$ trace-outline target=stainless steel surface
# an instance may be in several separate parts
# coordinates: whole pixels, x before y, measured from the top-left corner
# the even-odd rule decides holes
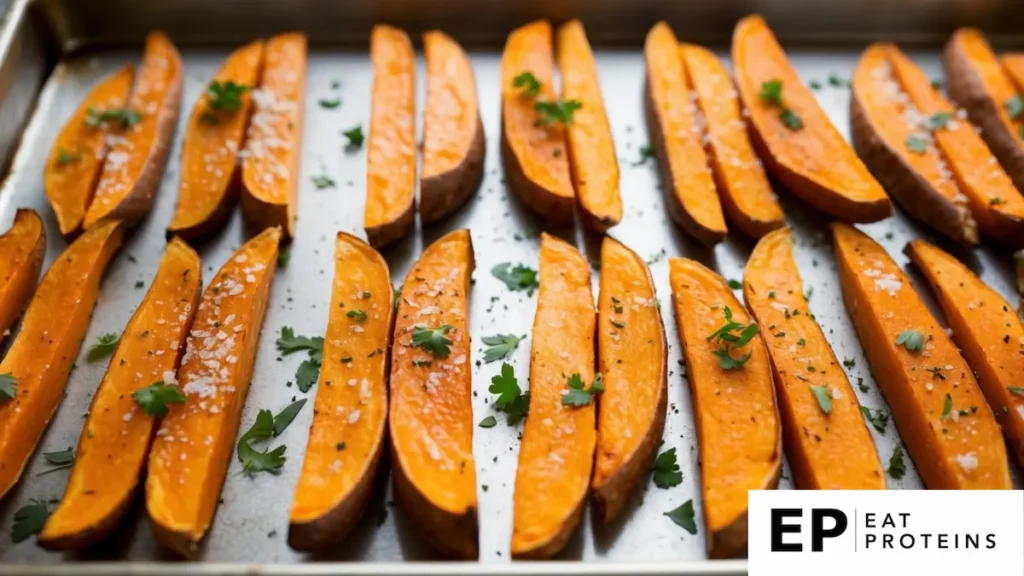
[[[324,333],[330,294],[334,233],[340,229],[362,236],[365,153],[345,153],[342,131],[369,119],[371,72],[366,46],[351,51],[315,45],[310,56],[299,202],[299,224],[290,262],[276,277],[242,424],[245,429],[261,408],[279,410],[301,393],[285,384],[293,378],[300,358],[278,358],[273,343],[283,325],[310,336]],[[283,474],[245,478],[233,457],[220,506],[200,561],[287,565],[307,560],[342,560],[390,563],[433,558],[393,505],[389,482],[382,481],[356,534],[329,554],[307,558],[286,545],[287,517],[312,414],[308,405],[280,440],[289,447]],[[469,205],[441,225],[421,230],[385,254],[398,285],[421,249],[449,229],[470,227],[478,258],[471,300],[471,329],[474,339],[499,332],[529,334],[536,298],[508,292],[488,271],[504,261],[538,264],[538,223],[505,190],[499,159],[499,39],[491,35],[490,47],[471,51],[489,149],[484,184]],[[692,497],[700,515],[699,470],[689,393],[680,368],[681,355],[670,305],[662,311],[670,345],[669,411],[664,446],[678,448],[684,484],[664,491],[646,482],[620,522],[609,530],[595,530],[588,514],[561,558],[623,563],[597,564],[602,572],[655,573],[739,573],[745,562],[705,562],[703,529],[693,538],[662,515]],[[709,251],[685,236],[667,217],[654,164],[636,165],[640,146],[647,144],[641,101],[644,67],[637,40],[629,50],[597,48],[597,60],[621,166],[625,219],[610,233],[649,260],[661,302],[668,303],[667,256],[689,256],[711,265],[728,278],[739,279],[752,244],[734,231],[728,241]],[[134,39],[157,23],[182,36],[182,46],[199,40],[249,39],[256,31],[268,33],[313,23],[314,40],[328,40],[328,25],[340,26],[337,38],[362,38],[371,19],[364,4],[353,5],[350,21],[341,3],[313,22],[303,10],[314,2],[250,2],[243,11],[235,1],[202,3],[203,12],[190,0],[139,3],[97,2],[94,14],[62,0],[44,0],[35,7],[52,29],[44,36],[64,47]],[[60,499],[68,472],[38,475],[47,469],[41,453],[75,445],[93,392],[105,369],[105,362],[87,362],[84,347],[62,403],[18,487],[0,505],[0,562],[44,564],[82,560],[128,560],[139,563],[170,558],[154,544],[140,504],[109,542],[83,555],[49,554],[28,541],[12,546],[9,535],[13,512],[30,498]],[[63,58],[43,87],[0,196],[0,230],[7,229],[17,208],[31,207],[43,214],[48,233],[47,264],[65,247],[42,191],[41,173],[52,139],[90,87],[124,63],[140,59],[136,47],[95,49]],[[181,128],[191,107],[229,48],[182,48],[186,71],[183,116],[155,207],[110,266],[85,344],[108,332],[120,333],[144,293],[134,282],[152,280],[177,193]],[[797,239],[796,256],[807,288],[814,288],[810,305],[840,357],[855,360],[850,379],[863,377],[871,390],[857,395],[864,406],[883,406],[842,301],[825,223],[818,215],[779,190]],[[474,444],[480,504],[480,560],[488,570],[508,572],[512,501],[519,432],[500,419],[497,428],[475,430]],[[505,2],[506,10],[486,11],[478,20],[431,3],[410,2],[394,21],[408,25],[426,4],[435,7],[426,23],[456,30],[506,33],[514,23],[536,14],[539,4]],[[599,23],[615,4],[634,41],[661,14],[646,2],[554,3],[554,16],[579,14]],[[859,50],[856,46],[826,51],[794,48],[789,54],[805,81],[850,76]],[[901,215],[863,228],[903,263],[902,248],[908,239],[931,236]],[[987,283],[1007,297],[1014,297],[1009,256],[985,248],[968,259]],[[237,212],[224,232],[200,248],[207,280],[245,238]],[[481,356],[479,344],[474,349],[474,420],[492,414],[487,386],[500,365],[475,363]],[[356,573],[472,572],[478,565],[350,565]],[[817,95],[839,129],[848,131],[848,90],[828,87]],[[597,263],[599,239],[576,230],[560,230]],[[592,568],[579,564],[516,565],[515,571],[579,573]],[[886,463],[898,439],[893,425],[884,436],[872,430],[880,456]],[[909,52],[930,75],[940,77],[937,50]],[[717,32],[751,7],[764,8],[769,3],[753,3],[710,22],[706,31]],[[523,384],[528,373],[529,340],[520,345],[512,361]],[[910,460],[907,477],[889,484],[894,489],[922,488]],[[241,573],[252,565],[207,566],[206,572]],[[311,177],[328,174],[338,186],[317,191]],[[324,110],[316,102],[337,95],[344,101],[339,110]],[[333,570],[308,563],[300,569],[311,574]],[[420,60],[417,79],[422,110],[423,66]],[[295,566],[266,569],[267,574],[301,570]],[[91,566],[92,573],[110,573],[108,566]],[[215,38],[205,36],[215,26],[224,32]],[[787,468],[781,488],[792,488]]]

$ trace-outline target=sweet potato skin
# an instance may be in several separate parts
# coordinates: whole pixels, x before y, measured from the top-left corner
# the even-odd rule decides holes
[[[429,246],[409,272],[404,284],[396,315],[390,365],[391,404],[388,414],[395,495],[401,509],[418,527],[425,540],[443,555],[463,559],[478,558],[476,473],[472,450],[473,422],[470,361],[471,347],[468,319],[470,281],[475,264],[471,237],[467,229],[450,232]],[[434,329],[444,325],[452,326],[445,336],[452,341],[448,356],[441,357],[411,344],[416,325]]]
[[[181,171],[178,200],[174,215],[167,229],[168,236],[177,235],[188,240],[198,239],[210,235],[223,227],[237,201],[240,189],[241,173],[237,153],[242,149],[245,132],[252,110],[252,89],[258,81],[262,66],[264,43],[260,40],[246,45],[232,53],[212,80],[230,82],[250,88],[240,96],[240,107],[226,116],[211,109],[205,91],[193,107],[186,130],[181,155]],[[210,114],[215,121],[211,123]]]
[[[129,99],[129,106],[143,115],[140,122],[128,130],[123,140],[115,143],[106,156],[93,199],[85,214],[82,226],[87,229],[104,219],[124,221],[128,226],[133,226],[148,213],[160,185],[180,111],[183,80],[183,66],[178,51],[167,35],[161,32],[152,32],[147,37],[144,57]],[[151,92],[164,95],[158,102],[152,98]],[[139,139],[148,137],[149,143]],[[142,152],[143,158],[136,158]]]
[[[1018,132],[1018,124],[1008,117],[1004,104],[1018,92],[1005,73],[982,32],[974,28],[958,28],[945,45],[943,56],[947,92],[952,100],[965,109],[971,122],[981,129],[981,136],[1019,190],[1024,188],[1024,146]]]
[[[97,226],[83,234],[58,257],[42,279],[25,314],[20,331],[0,365],[0,374],[12,374],[17,381],[18,391],[16,398],[0,404],[0,501],[18,480],[62,398],[68,376],[87,329],[103,272],[122,242],[123,226],[117,222],[108,222]]]
[[[605,389],[601,396],[597,420],[597,435],[592,494],[598,519],[606,525],[617,516],[633,491],[650,470],[663,434],[667,405],[667,345],[652,277],[643,259],[623,244],[606,236],[602,242],[600,288],[598,304],[598,363]],[[612,321],[626,325],[620,329]]]
[[[482,182],[486,149],[486,140],[480,115],[474,75],[470,60],[460,45],[441,31],[430,31],[423,35],[425,57],[427,64],[427,94],[424,115],[424,133],[423,158],[420,179],[420,200],[418,209],[421,221],[426,224],[440,221],[455,211],[475,193]],[[454,151],[452,139],[461,140],[462,150]],[[457,134],[450,134],[451,125],[457,125]]]
[[[776,488],[781,472],[782,450],[781,425],[767,350],[760,334],[754,336],[741,351],[732,351],[733,355],[750,353],[749,357],[740,368],[727,371],[722,369],[713,355],[719,344],[706,339],[725,322],[724,307],[728,306],[736,322],[748,324],[751,320],[722,277],[694,260],[673,258],[668,261],[673,304],[687,368],[687,378],[691,392],[701,458],[701,479],[707,550],[710,558],[730,558],[744,555],[747,548],[747,490]]]
[[[541,236],[540,285],[532,333],[530,369],[530,410],[524,423],[514,492],[511,555],[517,559],[547,559],[562,550],[581,520],[591,479],[596,439],[594,403],[576,407],[562,405],[562,397],[567,389],[567,380],[577,372],[587,389],[595,379],[594,339],[596,319],[590,281],[590,268],[585,258],[570,244],[544,232]],[[557,440],[570,436],[571,442]]]
[[[572,222],[575,196],[566,149],[567,141],[566,131],[562,125],[537,126],[534,105],[536,99],[554,101],[556,96],[553,86],[554,68],[552,30],[549,21],[539,20],[518,28],[509,35],[502,56],[501,68],[502,128],[502,160],[509,189],[530,209],[556,226],[566,225]],[[542,84],[537,98],[530,98],[522,93],[522,88],[514,86],[514,78],[524,72],[529,72]]]
[[[146,510],[154,536],[161,545],[184,557],[194,556],[211,523],[237,437],[243,404],[248,391],[270,289],[277,265],[278,247],[283,230],[270,227],[238,249],[218,271],[202,295],[177,376],[187,401],[172,406],[157,431],[148,462],[146,486]],[[198,439],[192,442],[174,441],[175,438]]]
[[[712,246],[726,237],[727,228],[695,116],[697,111],[690,99],[691,88],[675,35],[665,22],[659,22],[647,34],[644,50],[646,70],[644,93],[646,123],[662,176],[662,185],[670,217],[688,233],[706,246]]]
[[[198,254],[177,237],[168,244],[152,285],[126,327],[91,404],[77,447],[75,460],[64,495],[39,536],[38,545],[50,550],[77,550],[102,540],[116,527],[131,504],[157,424],[156,419],[146,414],[136,404],[131,393],[159,381],[169,384],[167,375],[176,371],[199,299],[201,288],[201,264]]]
[[[944,161],[935,146],[929,146],[922,154],[908,151],[905,141],[913,132],[905,120],[904,111],[891,97],[886,88],[897,85],[887,58],[894,45],[876,42],[864,50],[853,75],[850,105],[851,131],[854,149],[873,174],[905,211],[956,242],[972,245],[978,244],[977,224],[972,216],[966,200],[953,180],[942,176]],[[884,70],[884,81],[880,76]]]
[[[832,228],[840,280],[846,305],[880,389],[885,397],[898,430],[927,489],[1007,489],[1011,487],[1006,451],[995,419],[966,363],[910,285],[909,279],[881,247],[865,234],[845,224],[833,223]],[[912,351],[894,342],[907,330],[915,330],[923,337],[920,351]],[[950,416],[943,417],[946,396],[951,400]],[[958,410],[968,410],[971,414],[961,417]],[[943,378],[934,377],[937,371]]]
[[[4,340],[31,298],[40,275],[46,244],[45,230],[39,216],[33,209],[18,209],[12,227],[0,237],[0,343]]]
[[[844,371],[820,327],[810,314],[800,275],[792,255],[792,237],[789,228],[781,228],[762,237],[751,255],[744,272],[744,299],[760,327],[768,349],[780,409],[785,450],[797,489],[848,489],[855,490],[886,489],[885,475],[855,394]],[[832,397],[831,412],[825,415],[810,389],[810,385],[826,385]]]
[[[324,340],[323,360],[302,471],[296,488],[289,520],[288,542],[293,549],[307,551],[322,549],[343,540],[361,518],[373,486],[385,444],[388,401],[388,355],[394,312],[394,296],[386,261],[371,246],[354,236],[339,231],[335,245],[335,273],[327,331]],[[368,317],[362,321],[347,317],[351,310],[362,310]],[[354,294],[370,296],[353,300]],[[350,363],[340,360],[351,356]],[[358,324],[360,331],[352,330]]]
[[[749,112],[749,127],[754,146],[770,172],[795,194],[819,210],[833,217],[851,222],[875,222],[891,215],[891,206],[885,191],[861,162],[818,105],[815,97],[801,82],[771,30],[759,15],[742,18],[735,27],[732,44],[732,63],[740,96]],[[759,97],[762,81],[778,80],[783,82],[783,101],[798,113],[805,126],[796,132],[784,126],[774,105],[762,102]]]

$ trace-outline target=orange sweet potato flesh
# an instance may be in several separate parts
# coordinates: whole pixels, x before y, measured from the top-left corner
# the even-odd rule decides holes
[[[271,285],[276,268],[281,228],[269,228],[240,247],[219,270],[202,295],[177,376],[187,402],[172,405],[157,431],[149,459],[146,486],[146,508],[155,537],[162,545],[186,557],[194,554],[212,521],[238,431],[241,413],[248,390]]]
[[[594,339],[596,318],[590,280],[590,268],[585,258],[571,245],[551,235],[542,233],[540,255],[540,286],[532,333],[530,368],[530,410],[524,424],[514,491],[513,531],[511,539],[511,552],[514,558],[548,558],[556,554],[565,546],[581,519],[591,478],[596,440],[594,403],[577,407],[562,405],[562,396],[568,389],[568,379],[577,372],[587,389],[595,379]]]
[[[442,32],[430,31],[423,35],[427,74],[426,102],[424,112],[424,134],[419,207],[420,220],[425,223],[437,222],[455,211],[476,192],[482,182],[486,144],[483,125],[480,117],[475,78],[469,57],[458,43]]]
[[[772,382],[772,369],[762,336],[757,334],[739,351],[734,350],[729,353],[737,358],[749,353],[749,359],[738,369],[723,370],[713,353],[722,345],[706,338],[725,323],[724,307],[729,307],[735,321],[746,324],[752,321],[722,277],[694,260],[674,258],[669,260],[671,289],[677,324],[684,353],[697,430],[701,461],[701,479],[708,554],[712,559],[742,556],[747,548],[748,490],[775,489],[781,472],[781,424]]]
[[[554,86],[554,62],[551,24],[544,19],[525,25],[513,31],[507,38],[501,62],[502,134],[502,159],[509,187],[529,208],[555,225],[564,225],[572,222],[575,193],[569,166],[569,156],[566,152],[568,140],[564,126],[558,123],[542,126],[537,126],[537,114],[534,107],[536,101],[554,101],[556,97]],[[534,98],[524,94],[523,88],[514,86],[515,77],[527,72],[531,73],[541,85],[538,95]]]
[[[172,142],[180,108],[184,71],[178,51],[167,35],[161,32],[152,32],[147,36],[144,56],[128,101],[128,108],[141,115],[137,124],[126,129],[122,137],[113,144],[106,155],[95,191],[81,226],[87,230],[103,220],[123,220],[130,226],[142,219],[149,210],[158,190]]]
[[[301,33],[289,33],[273,37],[266,43],[260,87],[253,94],[254,107],[246,136],[246,146],[242,168],[241,208],[244,219],[253,230],[261,231],[268,227],[281,226],[286,238],[294,237],[297,216],[297,197],[299,184],[307,55],[307,39]]]
[[[1012,120],[1007,111],[1007,103],[1019,93],[989,45],[983,33],[976,28],[960,28],[953,33],[944,50],[943,58],[946,80],[946,90],[952,101],[965,108],[970,119],[981,131],[981,136],[1019,190],[1024,186],[1024,141],[1020,136],[1024,121],[1024,115]]]
[[[1007,443],[1020,462],[1024,463],[1024,396],[1011,393],[1009,388],[1020,387],[1020,375],[1024,373],[1024,326],[1011,305],[997,292],[986,285],[969,269],[952,256],[925,241],[915,240],[907,244],[906,253],[921,271],[934,292],[952,331],[953,340],[977,376],[980,387],[1004,433]]]
[[[922,125],[925,119],[900,86],[893,73],[889,55],[897,49],[892,44],[876,43],[868,47],[862,54],[852,78],[851,129],[854,146],[860,156],[894,198],[908,213],[955,241],[971,245],[978,244],[977,224],[971,214],[967,199],[952,175],[941,151],[929,141],[928,132]],[[912,138],[920,139],[924,149],[911,150],[907,141]]]
[[[118,222],[110,222],[94,228],[81,235],[54,261],[37,288],[24,317],[20,331],[0,365],[0,374],[10,374],[16,379],[17,397],[0,404],[0,501],[17,482],[63,396],[67,379],[88,326],[105,268],[121,244],[124,229]]]
[[[734,31],[732,46],[732,63],[740,96],[748,111],[753,141],[770,172],[795,194],[819,210],[835,218],[851,222],[874,222],[888,217],[891,212],[890,202],[883,188],[874,178],[819,106],[813,93],[804,86],[780,45],[762,17],[754,15],[739,20]],[[803,128],[794,131],[782,124],[778,107],[759,98],[763,82],[782,81],[782,98],[785,105],[794,111],[803,122]]]
[[[636,486],[645,479],[661,442],[666,414],[667,392],[667,346],[653,281],[644,260],[623,244],[605,236],[601,249],[600,293],[598,301],[598,365],[605,389],[601,396],[597,424],[596,452],[592,488],[598,518],[606,524],[616,517]],[[625,325],[621,329],[611,322]]]
[[[576,100],[583,106],[573,114],[573,121],[568,128],[568,149],[573,180],[584,226],[601,233],[622,220],[623,211],[619,188],[620,173],[612,135],[605,109],[595,61],[583,25],[577,20],[570,20],[557,29],[557,61],[561,76],[561,91],[563,101]]]
[[[229,82],[249,88],[241,96],[239,109],[231,111],[219,111],[212,108],[205,92],[194,105],[186,130],[182,149],[180,183],[176,208],[167,230],[167,234],[192,239],[213,233],[223,226],[237,199],[239,171],[238,159],[252,108],[252,90],[259,80],[264,50],[264,41],[255,41],[233,52],[210,81],[225,84]]]
[[[646,69],[645,98],[645,115],[649,133],[662,174],[664,192],[670,215],[685,231],[707,246],[714,245],[725,237],[727,230],[722,208],[709,165],[697,116],[699,111],[691,97],[692,84],[686,72],[677,39],[669,26],[664,22],[659,22],[649,32],[646,38],[644,50]]]
[[[428,542],[443,555],[466,559],[478,558],[476,477],[473,453],[473,421],[471,392],[470,337],[468,319],[470,282],[475,263],[470,231],[463,229],[451,232],[431,244],[411,269],[404,283],[395,322],[390,369],[390,405],[389,424],[396,499],[409,518]],[[453,327],[444,335],[452,342],[445,358],[411,344],[416,325],[433,330],[445,325]]]
[[[8,335],[10,330],[24,310],[33,293],[40,275],[46,244],[45,230],[42,221],[35,211],[27,209],[19,209],[16,213],[12,227],[0,237],[0,343]]]
[[[107,150],[106,137],[119,131],[116,126],[107,122],[93,128],[86,124],[90,109],[97,112],[124,107],[133,81],[133,66],[127,65],[92,89],[58,135],[48,157],[43,176],[44,191],[56,217],[61,234],[67,238],[74,236],[79,230],[93,196]]]
[[[728,71],[714,53],[702,46],[682,43],[681,54],[688,78],[697,97],[697,104],[703,117],[707,153],[724,211],[731,222],[747,235],[756,238],[785,225],[784,217],[761,162],[754,151],[741,110],[738,93]]]
[[[144,412],[135,402],[132,392],[159,382],[174,384],[174,377],[199,300],[201,289],[201,263],[198,254],[182,241],[174,237],[168,244],[150,289],[128,322],[92,402],[79,440],[74,463],[64,495],[39,536],[38,543],[49,550],[80,549],[102,540],[117,526],[131,503],[157,426],[157,420]]]
[[[370,130],[367,146],[367,193],[364,214],[364,227],[371,245],[381,247],[394,243],[410,232],[414,225],[415,186],[416,179],[415,55],[407,34],[402,30],[384,25],[376,25],[371,32],[371,58],[374,76],[372,96]]]
[[[388,406],[387,380],[388,372],[387,353],[392,332],[393,295],[387,263],[376,251],[363,241],[345,233],[338,233],[335,246],[335,272],[328,323],[313,418],[301,472],[292,502],[288,540],[291,547],[300,550],[322,549],[345,538],[363,514],[383,452]],[[353,310],[365,311],[366,319],[361,321],[347,316]]]
[[[881,246],[863,233],[848,225],[834,223],[832,227],[837,262],[845,302],[876,380],[888,403],[895,423],[925,485],[928,489],[1007,489],[1011,487],[1006,451],[998,425],[969,367],[912,287],[907,277]],[[895,342],[907,330],[914,330],[925,338],[921,350],[911,351]],[[951,399],[951,415],[942,417],[947,397]],[[970,414],[960,417],[959,410],[965,410]]]
[[[911,100],[925,118],[937,113],[952,114],[954,118],[943,128],[932,131],[935,144],[942,153],[961,191],[967,198],[972,213],[982,233],[1007,244],[1018,247],[1024,246],[1024,199],[967,118],[957,117],[957,111],[932,85],[927,75],[896,47],[889,50],[889,59],[895,76]]]
[[[751,255],[744,272],[744,298],[763,333],[771,361],[783,425],[784,446],[797,489],[859,490],[886,489],[885,474],[863,417],[857,398],[844,371],[820,327],[810,314],[803,292],[803,284],[792,253],[792,235],[787,227],[769,233],[760,240]],[[823,412],[810,387],[825,385],[832,397],[831,411],[827,415]]]

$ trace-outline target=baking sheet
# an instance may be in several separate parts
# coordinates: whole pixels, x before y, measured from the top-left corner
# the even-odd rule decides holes
[[[284,325],[303,335],[322,335],[325,331],[333,265],[333,238],[338,229],[365,237],[361,225],[365,184],[365,152],[346,153],[342,131],[360,123],[367,131],[372,77],[368,52],[312,48],[310,54],[299,200],[299,223],[288,266],[279,270],[274,282],[251,387],[242,418],[243,432],[261,409],[279,410],[297,397],[314,397],[289,386],[301,357],[278,357],[273,343]],[[104,332],[120,333],[146,290],[134,288],[140,279],[148,287],[165,244],[164,229],[172,214],[178,185],[181,132],[191,107],[229,50],[182,49],[186,75],[182,113],[171,156],[154,208],[109,267],[83,349],[66,389],[66,396],[17,487],[0,504],[0,562],[52,563],[96,559],[145,561],[170,559],[154,542],[139,499],[119,531],[106,543],[80,555],[47,552],[28,541],[12,546],[9,532],[14,512],[30,498],[57,499],[62,495],[69,471],[38,475],[49,468],[41,453],[76,446],[86,410],[106,365],[85,360],[85,349]],[[439,225],[422,229],[384,254],[398,286],[423,246],[458,226],[471,228],[477,261],[470,316],[473,350],[474,421],[492,414],[487,386],[501,363],[476,365],[482,357],[480,337],[497,333],[529,334],[537,298],[510,292],[488,272],[501,261],[537,266],[541,225],[505,189],[500,162],[499,52],[473,50],[472,54],[487,139],[486,177],[476,197],[460,212]],[[243,477],[233,454],[220,505],[200,561],[259,563],[294,563],[312,559],[388,562],[434,558],[395,508],[389,482],[382,478],[361,524],[348,540],[326,555],[306,557],[287,547],[288,514],[312,415],[310,403],[278,441],[287,445],[287,462],[280,476]],[[634,50],[596,50],[597,63],[622,172],[623,222],[609,232],[648,260],[663,304],[669,301],[667,257],[693,257],[737,280],[753,243],[734,230],[728,241],[709,251],[682,233],[667,217],[654,161],[638,165],[640,147],[647,143],[642,104],[644,66],[639,46]],[[669,344],[669,409],[662,448],[676,447],[684,477],[682,485],[663,491],[647,480],[619,522],[608,530],[594,529],[589,513],[559,558],[622,562],[675,562],[704,560],[704,533],[691,537],[662,514],[692,498],[700,518],[698,455],[688,388],[682,376],[680,346],[670,305],[662,310]],[[47,265],[65,246],[42,191],[42,167],[54,136],[91,86],[124,63],[139,61],[140,50],[105,50],[63,59],[46,83],[0,196],[0,229],[7,229],[17,208],[31,207],[43,215],[47,228]],[[825,222],[808,208],[780,190],[788,222],[794,227],[797,259],[807,290],[814,290],[809,304],[839,357],[856,363],[847,370],[853,382],[861,376],[871,389],[857,395],[864,406],[884,407],[842,302]],[[513,487],[520,432],[500,419],[496,428],[475,430],[474,446],[478,479],[481,563],[509,563]],[[816,94],[835,124],[848,134],[848,89],[828,86],[829,74],[849,79],[858,53],[854,50],[789,52],[804,81],[817,80],[826,87]],[[937,240],[898,213],[893,219],[863,227],[902,264],[904,243],[917,236]],[[224,232],[200,247],[205,281],[245,239],[237,210]],[[1014,300],[1009,254],[994,254],[987,248],[976,251],[969,261],[989,285]],[[595,296],[598,280],[599,238],[570,228],[557,233],[576,242],[595,267]],[[898,441],[892,424],[884,436],[870,429],[884,464]],[[511,359],[522,384],[526,384],[530,340],[524,341]],[[937,51],[909,53],[933,77],[941,76]],[[741,563],[660,564],[677,571],[733,569]],[[888,480],[892,489],[922,488],[910,459],[904,480]],[[327,174],[337,186],[318,191],[311,178]],[[420,53],[417,81],[421,111],[425,73]],[[337,110],[322,109],[317,101],[338,97],[344,102]],[[791,489],[787,466],[779,488]]]

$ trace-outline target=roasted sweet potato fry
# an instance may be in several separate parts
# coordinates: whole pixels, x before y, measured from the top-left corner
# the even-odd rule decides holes
[[[668,24],[659,21],[649,32],[646,38],[644,52],[646,71],[645,100],[645,116],[651,141],[661,169],[664,191],[670,215],[685,231],[707,246],[714,245],[725,237],[727,230],[720,202],[709,165],[697,116],[699,111],[691,95],[693,87],[686,73],[678,41]]]
[[[890,44],[877,43],[868,47],[862,54],[852,79],[851,128],[854,146],[860,156],[897,202],[910,214],[955,241],[967,244],[978,244],[977,225],[971,213],[966,196],[962,194],[940,150],[934,145],[923,126],[926,120],[897,82],[890,61],[890,53],[897,48]]]
[[[384,25],[376,25],[371,32],[371,55],[374,77],[372,96],[370,130],[367,147],[367,193],[364,214],[364,227],[371,245],[379,248],[391,244],[405,236],[414,226],[415,183],[416,173],[415,72],[415,57],[410,40],[403,30]]]
[[[277,35],[268,41],[265,48],[263,70],[259,88],[252,93],[254,108],[247,133],[242,170],[241,206],[243,216],[251,228],[259,230],[274,226],[281,226],[286,238],[294,237],[297,215],[297,200],[303,126],[304,96],[306,79],[307,43],[305,35],[298,33]]]
[[[105,268],[121,244],[124,228],[117,222],[109,222],[91,229],[75,240],[53,263],[38,286],[26,312],[20,331],[0,365],[0,374],[9,374],[15,379],[16,397],[0,402],[0,501],[18,480],[62,398],[67,379],[88,326]]]
[[[116,122],[99,120],[105,112],[122,109],[125,105],[133,80],[133,66],[124,67],[92,89],[58,135],[50,152],[43,174],[44,191],[56,217],[61,234],[69,239],[79,232],[87,210],[92,199],[107,151],[106,139],[110,134],[120,132],[121,128]]]
[[[712,559],[742,556],[747,550],[748,490],[773,489],[778,485],[782,462],[781,424],[772,381],[771,365],[761,336],[750,327],[751,320],[722,277],[694,260],[673,257],[669,262],[671,287],[677,324],[683,348],[697,429],[701,462],[701,479],[708,554]]]
[[[106,155],[93,197],[85,213],[82,227],[88,230],[102,220],[122,220],[130,227],[143,218],[150,209],[160,184],[172,141],[180,108],[184,73],[181,60],[176,48],[168,36],[161,32],[152,32],[147,37],[144,55],[128,100],[128,107],[106,120],[121,124],[125,130],[123,136],[115,141]],[[105,116],[101,114],[96,118],[103,120]]]
[[[581,104],[567,130],[569,157],[573,180],[584,226],[598,232],[603,232],[621,220],[623,211],[619,188],[619,168],[610,126],[605,109],[595,61],[582,24],[577,19],[561,24],[557,32],[557,60],[561,75],[562,101],[575,101]]]
[[[430,31],[423,35],[427,72],[426,102],[424,112],[424,129],[423,156],[420,178],[420,193],[419,212],[422,223],[437,222],[455,211],[476,192],[482,182],[486,142],[479,109],[475,78],[470,60],[461,46],[441,31]]]
[[[913,104],[920,112],[924,129],[920,137],[933,141],[947,163],[949,172],[968,201],[973,216],[981,232],[993,238],[1017,247],[1024,246],[1024,199],[963,113],[957,111],[932,85],[928,76],[894,45],[887,51],[894,76]]]
[[[1024,397],[1020,393],[1020,379],[1024,371],[1024,327],[1012,306],[997,292],[986,285],[969,269],[949,254],[921,240],[913,240],[906,247],[906,253],[923,274],[935,293],[952,333],[952,338],[977,376],[978,382],[1002,429],[1008,444],[1020,462],[1024,463]]]
[[[892,208],[885,192],[830,121],[811,91],[804,86],[772,32],[761,16],[753,15],[742,19],[736,24],[732,44],[732,63],[740,96],[748,111],[753,141],[770,172],[795,194],[819,210],[835,218],[851,222],[873,222],[889,217]]]
[[[146,509],[157,541],[186,558],[195,552],[212,521],[238,431],[244,401],[248,392],[256,352],[272,281],[277,267],[278,245],[282,236],[281,228],[269,228],[239,248],[220,269],[202,295],[177,376],[186,402],[173,405],[161,423],[149,457],[146,487]]]
[[[1018,310],[1022,319],[1024,319],[1024,249],[1014,252],[1014,264],[1017,288],[1018,292],[1021,296],[1021,301]]]
[[[981,136],[1019,190],[1024,187],[1024,141],[1021,137],[1021,130],[1024,126],[1024,117],[1015,103],[1020,87],[1015,87],[1001,66],[982,32],[974,28],[961,28],[956,30],[947,43],[943,54],[946,82],[946,90],[952,100],[965,109],[971,122],[981,129]]]
[[[213,78],[207,89],[193,107],[184,138],[178,199],[174,215],[167,229],[168,234],[190,239],[209,235],[221,227],[230,214],[238,195],[240,170],[237,162],[252,108],[251,90],[258,82],[262,65],[264,46],[263,41],[255,41],[233,52]]]
[[[791,231],[785,228],[768,233],[760,240],[751,255],[744,273],[744,297],[764,336],[771,361],[783,425],[784,445],[797,488],[804,489],[855,490],[886,489],[885,475],[855,394],[844,371],[820,327],[810,314],[800,275],[793,258]]]
[[[738,94],[727,70],[713,52],[701,46],[683,43],[680,49],[688,80],[697,98],[697,105],[703,118],[704,140],[722,206],[729,220],[748,236],[759,238],[768,232],[784,225],[784,217],[761,162],[754,151],[741,110]]]
[[[509,35],[502,55],[501,68],[502,128],[502,159],[509,188],[532,210],[555,225],[564,225],[573,222],[573,206],[575,194],[570,172],[565,124],[561,122],[540,123],[535,105],[539,102],[555,103],[554,76],[554,62],[551,24],[545,20],[539,20],[518,28]]]
[[[565,546],[581,519],[591,478],[596,441],[595,404],[598,392],[594,390],[595,374],[594,339],[596,318],[590,280],[590,268],[585,258],[571,245],[551,235],[541,234],[540,285],[532,333],[530,369],[530,410],[524,424],[515,484],[511,552],[514,558],[550,558]],[[572,402],[567,401],[570,395],[589,395]]]
[[[893,418],[926,487],[930,489],[1007,489],[1011,487],[1006,451],[997,423],[977,384],[970,368],[912,288],[908,278],[880,245],[851,226],[835,223],[832,227],[837,262],[845,302],[877,382],[889,405]]]
[[[605,390],[601,396],[597,424],[596,452],[592,488],[599,519],[607,524],[619,513],[635,487],[646,477],[660,444],[666,416],[667,390],[667,346],[653,281],[644,260],[624,245],[609,237],[604,237],[601,249],[600,293],[598,303],[598,364]]]
[[[10,330],[24,310],[35,288],[40,275],[46,243],[45,231],[42,221],[35,211],[28,209],[19,209],[16,213],[12,227],[0,237],[0,343],[9,334]]]
[[[338,542],[345,538],[363,514],[383,452],[388,406],[387,379],[387,359],[393,319],[393,295],[387,263],[376,251],[363,241],[344,233],[338,233],[335,252],[335,273],[329,317],[314,411],[303,465],[292,503],[288,540],[291,547],[300,550],[317,550]]]
[[[395,494],[399,504],[427,541],[443,555],[474,560],[478,557],[476,476],[473,454],[473,423],[471,390],[470,337],[468,321],[470,284],[475,262],[469,230],[456,230],[437,240],[425,250],[407,276],[396,315],[390,371],[391,394],[389,424]]]
[[[156,414],[137,403],[134,393],[155,384],[176,385],[175,374],[201,293],[201,263],[198,254],[182,241],[174,237],[168,244],[152,285],[126,327],[91,404],[78,444],[75,460],[64,496],[44,527],[38,541],[42,547],[53,550],[81,549],[104,538],[117,526],[132,501],[157,425]]]

